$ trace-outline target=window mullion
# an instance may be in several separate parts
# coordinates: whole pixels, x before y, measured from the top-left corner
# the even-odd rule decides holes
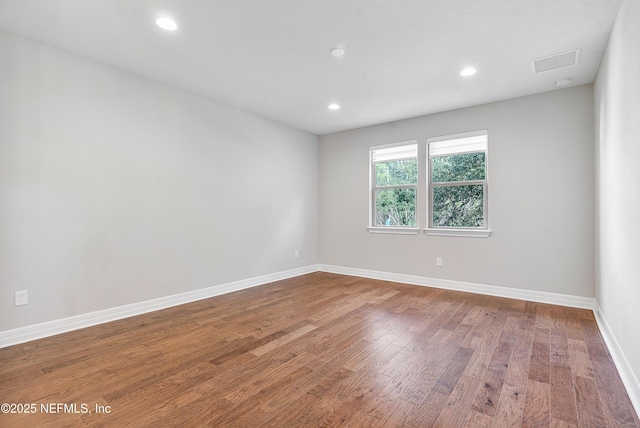
[[[416,188],[417,191],[417,184],[412,184],[410,185],[399,185],[379,186],[375,186],[375,190],[380,190],[393,189],[398,188],[396,189],[411,188]]]
[[[475,180],[471,181],[459,181],[437,182],[431,182],[432,186],[435,187],[456,186],[475,185],[486,184],[486,180]]]

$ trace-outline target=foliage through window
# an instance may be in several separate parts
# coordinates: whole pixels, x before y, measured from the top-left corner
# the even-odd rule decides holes
[[[418,179],[417,142],[412,144],[404,144],[371,149],[372,211],[372,225],[377,226],[416,227],[416,202]]]
[[[454,136],[441,138],[428,139],[429,185],[429,228],[464,228],[487,229],[487,179],[486,175],[487,155],[487,132],[482,132],[477,135]]]

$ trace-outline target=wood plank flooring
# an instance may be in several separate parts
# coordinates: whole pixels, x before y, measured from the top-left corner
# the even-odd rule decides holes
[[[619,427],[640,427],[639,422],[590,311],[325,273],[315,273],[0,350],[0,403],[16,403],[15,411],[33,403],[32,414],[0,414],[1,427],[147,426],[282,427]]]

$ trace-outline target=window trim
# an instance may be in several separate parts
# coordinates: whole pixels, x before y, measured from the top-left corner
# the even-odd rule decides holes
[[[417,235],[420,231],[419,227],[403,226],[370,226],[366,228],[370,233],[379,234],[392,234],[413,235]]]
[[[426,235],[433,236],[444,236],[463,237],[467,237],[488,238],[491,234],[491,229],[480,229],[458,228],[449,228],[443,229],[437,228],[424,228],[423,231]]]
[[[488,205],[489,193],[488,160],[489,156],[488,143],[488,129],[479,130],[426,138],[426,155],[425,164],[427,201],[426,202],[426,220],[427,227],[423,229],[425,234],[435,236],[481,237],[489,237],[491,233],[489,222],[489,215]],[[431,173],[432,165],[432,159],[435,157],[446,156],[446,154],[430,155],[429,144],[444,141],[455,140],[477,136],[486,136],[485,146],[484,150],[485,156],[485,176],[484,180],[473,180],[450,182],[432,182],[432,177]],[[476,228],[464,227],[434,227],[432,214],[433,208],[433,192],[435,187],[443,187],[471,185],[478,185],[483,184],[483,204],[484,226]],[[477,153],[478,150],[456,152],[455,154]]]
[[[379,145],[370,146],[369,151],[369,225],[367,229],[370,233],[393,234],[418,234],[420,230],[419,226],[418,209],[418,204],[420,200],[419,191],[420,164],[419,149],[420,144],[417,139],[414,139]],[[415,158],[418,165],[418,179],[414,185],[398,185],[379,187],[376,184],[376,170],[375,166],[379,161],[374,162],[373,157],[374,151],[378,150],[411,145],[415,146],[416,152]],[[396,188],[411,188],[415,189],[415,212],[416,226],[388,226],[376,225],[375,221],[376,215],[376,190],[381,189],[394,189]],[[415,159],[413,157],[401,157],[393,160]]]

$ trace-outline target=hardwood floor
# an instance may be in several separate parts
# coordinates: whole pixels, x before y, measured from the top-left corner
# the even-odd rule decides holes
[[[315,273],[0,350],[0,404],[35,405],[33,414],[0,414],[0,427],[136,426],[295,427],[345,426],[354,427],[590,427],[617,426],[636,427],[640,424],[597,327],[592,311],[323,273]]]

